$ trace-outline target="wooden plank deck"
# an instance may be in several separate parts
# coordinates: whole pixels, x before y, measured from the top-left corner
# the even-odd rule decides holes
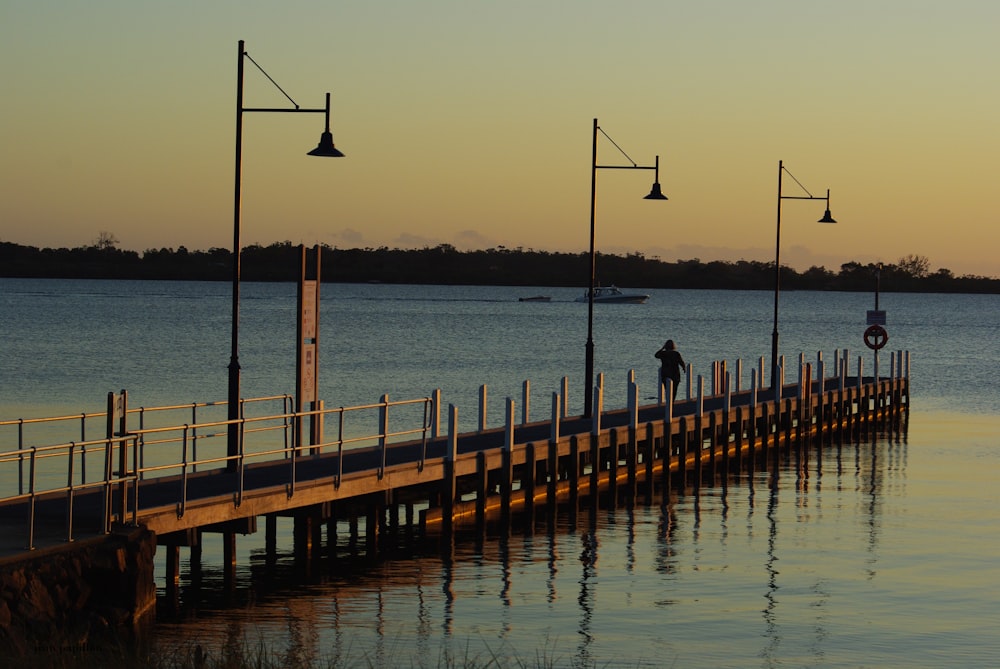
[[[594,420],[577,416],[560,419],[558,439],[552,440],[552,420],[513,426],[512,447],[507,448],[507,427],[387,445],[384,455],[377,446],[319,453],[249,464],[234,472],[221,469],[141,479],[127,490],[129,508],[122,520],[152,529],[164,545],[183,544],[192,531],[252,532],[258,516],[305,514],[325,518],[334,513],[366,517],[375,526],[386,521],[386,509],[420,507],[419,530],[435,532],[459,524],[477,522],[527,506],[573,495],[586,496],[611,487],[670,481],[671,476],[690,472],[696,479],[736,469],[785,438],[848,430],[908,408],[908,379],[858,380],[834,377],[802,394],[797,384],[785,385],[780,403],[760,396],[752,407],[750,391],[702,399],[675,402],[669,424],[664,404],[637,407],[634,419],[627,409],[599,413],[600,429],[594,430]],[[66,495],[50,495],[34,499],[35,547],[66,548],[66,520],[72,516],[75,539],[98,534],[104,523],[104,489],[95,488],[74,495],[70,512]],[[0,561],[23,557],[30,504],[26,500],[0,505]]]

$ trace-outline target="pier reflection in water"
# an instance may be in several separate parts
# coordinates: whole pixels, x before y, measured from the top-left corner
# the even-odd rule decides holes
[[[366,559],[343,531],[335,550],[305,570],[290,552],[270,561],[261,546],[247,548],[250,567],[238,572],[237,583],[227,590],[206,546],[200,578],[184,582],[178,614],[166,615],[170,603],[162,602],[156,642],[168,646],[192,640],[214,648],[259,640],[294,661],[341,661],[340,666],[369,662],[374,666],[440,666],[455,659],[502,657],[563,666],[663,666],[678,662],[708,666],[746,666],[745,660],[757,656],[765,665],[791,657],[810,665],[831,654],[872,652],[841,648],[844,626],[863,633],[865,617],[879,618],[886,602],[859,603],[878,589],[880,530],[886,491],[906,497],[906,442],[895,437],[792,453],[776,474],[759,470],[668,498],[601,500],[600,507],[561,508],[553,515],[538,509],[532,523],[504,536],[463,533],[438,543],[411,544],[403,537],[375,563]]]

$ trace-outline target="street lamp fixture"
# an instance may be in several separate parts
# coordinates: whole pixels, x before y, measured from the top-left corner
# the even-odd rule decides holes
[[[243,114],[256,112],[273,113],[325,113],[325,129],[316,148],[309,151],[307,155],[326,157],[344,157],[343,153],[335,148],[330,130],[330,94],[326,92],[326,106],[321,109],[303,109],[261,68],[245,50],[244,41],[240,40],[238,44],[238,60],[236,114],[235,177],[233,243],[231,355],[228,371],[228,415],[227,470],[234,471],[238,465],[236,459],[241,452],[241,441],[242,431],[239,421],[241,417],[241,388],[239,353],[239,314],[241,265],[240,261],[241,247],[241,203]],[[293,108],[248,108],[243,105],[244,60],[249,60],[292,104]]]
[[[780,280],[780,247],[781,213],[782,201],[787,199],[804,200],[824,200],[826,204],[825,213],[818,223],[836,223],[831,214],[829,205],[830,193],[828,188],[825,196],[814,196],[783,166],[783,162],[779,160],[776,236],[774,294],[774,314],[772,338],[771,363],[771,390],[780,394],[778,374],[779,342],[778,320],[779,308]],[[782,178],[785,173],[799,186],[806,195],[791,196],[782,194]]]
[[[598,118],[593,120],[592,153],[592,173],[590,215],[590,233],[589,256],[590,260],[588,302],[588,322],[585,358],[586,369],[585,374],[586,380],[584,408],[584,416],[588,418],[592,416],[593,406],[594,364],[593,314],[596,279],[595,226],[597,169],[629,169],[654,170],[654,181],[649,194],[642,199],[653,200],[665,200],[669,199],[662,192],[658,177],[659,158],[657,155],[653,166],[644,166],[636,164],[598,125]],[[597,161],[598,151],[598,132],[605,136],[631,164],[627,165],[599,165]]]

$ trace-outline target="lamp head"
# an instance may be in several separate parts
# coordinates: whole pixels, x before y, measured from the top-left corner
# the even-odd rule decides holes
[[[318,146],[314,149],[308,152],[307,155],[325,157],[344,157],[345,154],[335,148],[333,141],[332,133],[328,131],[324,131],[321,136]]]
[[[661,187],[658,181],[652,185],[651,192],[642,199],[657,200],[668,200],[668,197],[661,193]]]
[[[838,222],[832,217],[829,207],[825,211],[824,216],[817,222],[822,223],[829,223],[833,224]]]

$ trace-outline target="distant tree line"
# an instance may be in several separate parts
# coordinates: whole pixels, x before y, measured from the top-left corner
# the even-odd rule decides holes
[[[585,287],[589,280],[589,254],[498,248],[475,251],[459,251],[449,244],[417,249],[376,248],[344,249],[322,246],[322,281],[457,285],[567,286]],[[0,241],[0,276],[8,277],[231,281],[232,277],[232,251],[220,248],[192,252],[185,247],[148,249],[141,253],[120,249],[114,235],[103,231],[91,245],[74,248],[38,248]],[[910,255],[893,264],[844,263],[837,272],[814,266],[803,272],[781,266],[781,290],[872,291],[877,275],[881,291],[900,292],[1000,293],[1000,279],[970,275],[956,276],[946,268],[931,272],[927,257]],[[735,289],[772,290],[774,285],[774,263],[754,261],[703,261],[696,259],[667,262],[638,253],[623,255],[599,254],[597,263],[599,283],[648,288]],[[301,273],[301,248],[287,241],[264,246],[254,244],[241,250],[241,279],[245,281],[296,281]]]

